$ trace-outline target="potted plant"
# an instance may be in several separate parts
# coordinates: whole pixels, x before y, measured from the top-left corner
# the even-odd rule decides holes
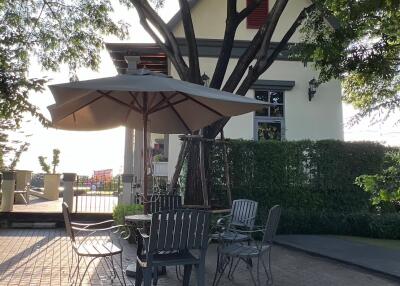
[[[61,174],[57,174],[56,172],[56,168],[59,164],[59,160],[60,150],[56,149],[53,149],[53,159],[51,165],[52,165],[52,169],[51,171],[51,167],[46,161],[46,157],[40,156],[38,158],[42,169],[45,173],[44,178],[44,192],[43,197],[49,200],[58,200],[59,198],[59,192],[60,180]]]

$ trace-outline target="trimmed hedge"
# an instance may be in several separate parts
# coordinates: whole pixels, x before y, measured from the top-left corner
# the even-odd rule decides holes
[[[279,233],[336,234],[345,234],[393,238],[400,238],[400,232],[394,228],[400,225],[398,214],[380,215],[370,213],[371,208],[370,195],[354,184],[355,178],[363,174],[375,174],[381,171],[386,149],[383,145],[369,142],[360,142],[354,143],[330,140],[316,141],[273,141],[261,142],[238,140],[231,140],[226,143],[231,179],[231,187],[233,198],[246,198],[255,200],[259,202],[259,224],[266,219],[269,208],[276,204],[281,204],[283,211]],[[212,194],[222,193],[226,189],[224,171],[222,143],[216,143],[211,148],[211,164],[210,173]]]

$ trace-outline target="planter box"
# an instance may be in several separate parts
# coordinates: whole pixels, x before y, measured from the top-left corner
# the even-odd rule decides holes
[[[45,174],[44,177],[44,192],[43,196],[45,199],[52,200],[58,200],[59,198],[59,192],[60,180],[61,174]]]

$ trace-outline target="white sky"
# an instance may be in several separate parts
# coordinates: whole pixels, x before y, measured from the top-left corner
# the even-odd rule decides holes
[[[21,155],[21,159],[17,166],[18,169],[27,169],[36,172],[41,172],[37,157],[41,155],[46,156],[51,159],[53,149],[57,148],[61,150],[59,172],[74,172],[82,175],[84,174],[91,175],[93,171],[112,168],[115,174],[122,172],[123,166],[124,140],[124,127],[98,132],[74,132],[43,128],[37,121],[33,120],[23,126],[26,135],[31,135],[26,139],[30,144],[29,150]],[[371,140],[393,145],[400,145],[400,131],[398,126],[394,126],[394,120],[390,120],[384,124],[369,126],[369,120],[364,120],[359,125],[352,127],[344,125],[345,141]],[[115,18],[123,19],[131,25],[130,37],[123,42],[152,42],[151,38],[144,32],[139,23],[135,10],[129,11],[116,4]],[[85,69],[78,71],[79,80],[84,80],[99,77],[113,76],[117,73],[108,53],[105,49],[101,54],[102,61],[98,72]],[[68,69],[64,65],[57,73],[42,71],[38,65],[33,64],[30,73],[31,77],[41,77],[45,75],[51,78],[49,85],[68,81]],[[38,106],[46,117],[51,118],[46,107],[54,102],[50,92],[47,88],[43,93],[31,94],[31,101]],[[177,8],[177,0],[167,0],[164,8],[159,11],[165,20],[173,16]],[[345,123],[355,111],[351,106],[343,105],[344,121]],[[119,42],[117,38],[108,37],[105,42]],[[392,117],[399,118],[398,114]],[[19,138],[15,134],[14,138]]]

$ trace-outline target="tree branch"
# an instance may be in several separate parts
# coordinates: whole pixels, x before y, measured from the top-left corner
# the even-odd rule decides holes
[[[191,14],[190,7],[187,0],[179,0],[181,14],[182,16],[182,21],[184,29],[186,41],[187,41],[189,58],[189,80],[194,83],[202,84],[200,72],[199,58],[197,44]]]
[[[171,52],[173,57],[170,58],[182,80],[188,80],[188,72],[189,68],[183,58],[179,46],[175,37],[166,24],[156,12],[149,4],[147,0],[130,0],[137,10],[142,10],[142,16],[152,24],[162,36],[166,42],[164,45],[168,46]],[[150,27],[152,31],[150,34],[158,44],[160,40],[159,38]],[[153,37],[156,36],[156,38]]]
[[[239,13],[237,11],[237,0],[227,0],[227,15],[226,24],[223,42],[221,47],[221,51],[214,71],[210,86],[217,89],[220,89],[230,60],[236,32],[238,26],[256,7],[260,5],[261,0],[255,0],[249,5],[245,8]]]
[[[249,65],[253,61],[257,54],[260,49],[261,45],[269,38],[269,43],[276,26],[276,24],[284,9],[288,1],[289,0],[277,0],[265,20],[265,21],[256,34],[251,42],[249,46],[246,50],[240,57],[237,64],[234,69],[234,70],[223,88],[223,90],[230,92],[234,91],[241,80]],[[273,21],[277,22],[274,25]]]
[[[269,68],[276,59],[281,51],[287,46],[288,42],[298,28],[306,17],[309,12],[316,8],[315,3],[302,10],[298,16],[284,36],[278,45],[274,50],[271,55],[265,58],[264,57],[259,59],[253,69],[251,66],[248,73],[246,77],[239,88],[237,94],[244,96],[247,92],[253,83],[257,80],[259,76]],[[223,128],[229,120],[231,118],[227,117],[215,122],[212,126],[212,132],[207,134],[210,138],[214,138]],[[268,51],[267,49],[263,54],[267,55]]]

